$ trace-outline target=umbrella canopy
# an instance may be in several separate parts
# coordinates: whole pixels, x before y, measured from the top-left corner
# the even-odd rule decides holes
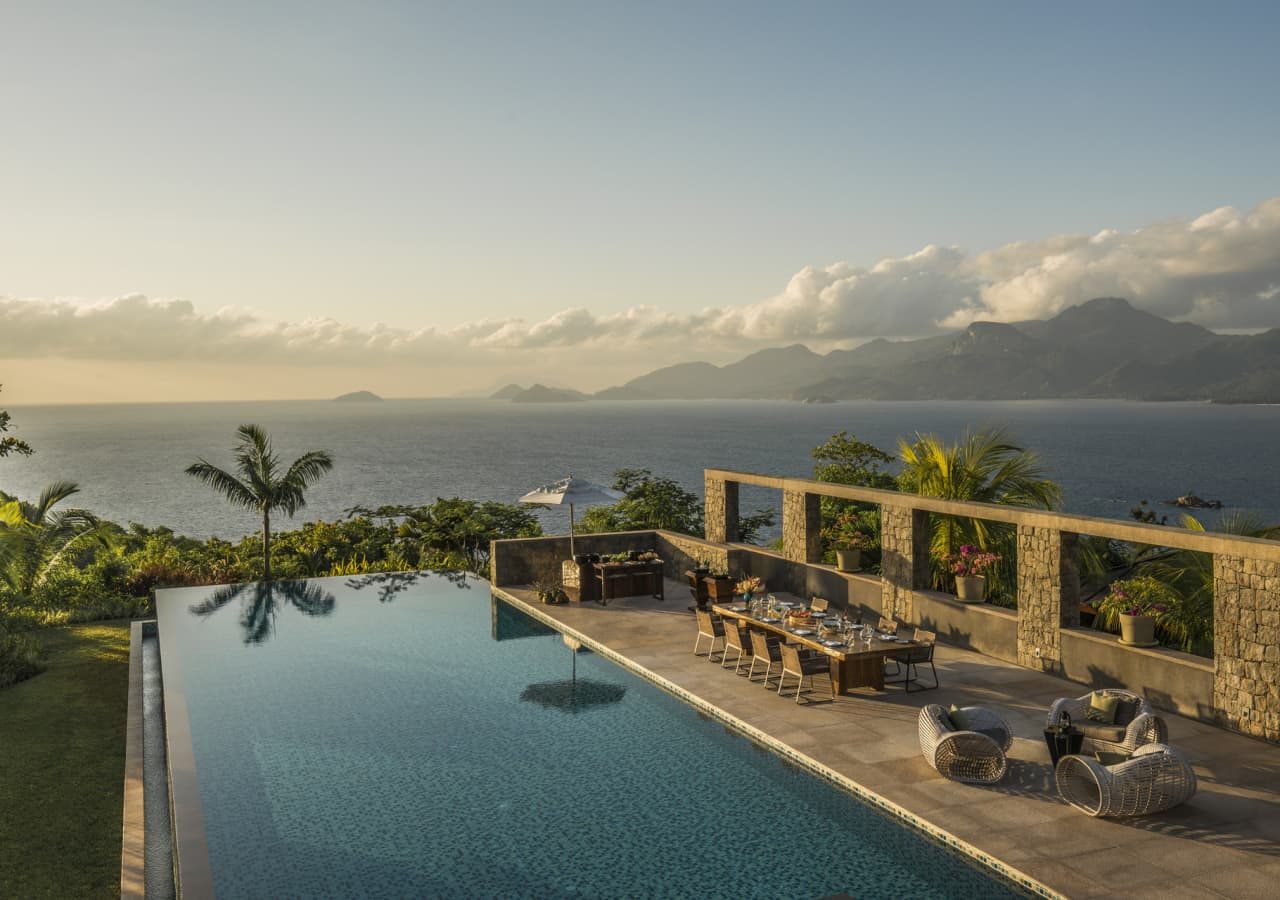
[[[621,493],[586,480],[570,475],[566,478],[537,488],[520,497],[519,502],[523,503],[545,505],[569,505],[570,515],[571,555],[574,555],[574,506],[616,502],[623,497]]]

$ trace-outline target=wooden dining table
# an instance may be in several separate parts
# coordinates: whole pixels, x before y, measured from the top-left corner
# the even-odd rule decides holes
[[[818,623],[802,627],[813,632],[809,635],[799,635],[782,621],[766,621],[754,617],[744,610],[735,608],[729,604],[712,604],[712,611],[723,617],[735,619],[749,627],[780,636],[789,643],[798,644],[825,654],[830,660],[832,682],[838,694],[844,694],[855,688],[868,687],[878,691],[884,690],[884,662],[887,657],[925,646],[915,641],[897,642],[874,638],[869,647],[861,639],[855,639],[853,646],[842,645],[835,647],[826,647],[818,633]]]

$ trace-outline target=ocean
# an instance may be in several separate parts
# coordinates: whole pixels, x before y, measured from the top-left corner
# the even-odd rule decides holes
[[[418,504],[453,496],[513,502],[531,488],[571,473],[607,484],[619,467],[645,467],[702,494],[702,468],[721,467],[790,475],[812,474],[811,449],[842,429],[892,452],[899,437],[927,431],[954,439],[968,427],[1004,424],[1019,444],[1039,452],[1049,474],[1063,486],[1067,511],[1122,519],[1143,498],[1174,519],[1179,511],[1157,502],[1191,492],[1280,521],[1280,474],[1275,463],[1280,440],[1280,407],[1108,401],[939,402],[851,402],[817,405],[761,401],[622,402],[524,405],[482,400],[428,399],[350,405],[326,401],[9,407],[15,433],[36,447],[36,456],[0,459],[0,490],[29,499],[54,478],[75,480],[83,489],[73,502],[111,520],[169,526],[183,534],[233,539],[256,530],[255,515],[234,509],[182,471],[199,456],[229,467],[235,427],[248,421],[267,427],[286,461],[303,450],[327,448],[335,457],[335,470],[310,491],[308,505],[295,520],[335,519],[353,505]],[[780,497],[769,491],[743,489],[742,508],[780,508]],[[566,513],[548,510],[543,521],[550,530],[566,531]]]

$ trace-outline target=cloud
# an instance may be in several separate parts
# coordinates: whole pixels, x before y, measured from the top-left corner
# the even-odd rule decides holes
[[[1277,196],[1245,214],[1226,206],[1189,220],[1169,220],[1128,232],[1112,230],[1013,243],[973,255],[957,247],[928,246],[905,257],[885,259],[866,268],[845,262],[799,270],[779,294],[754,303],[678,314],[647,305],[604,316],[578,306],[533,323],[517,318],[483,318],[452,329],[406,329],[384,324],[358,326],[327,319],[280,323],[234,306],[202,313],[187,301],[131,295],[88,304],[66,300],[24,300],[0,297],[0,358],[41,358],[318,364],[477,365],[565,348],[609,349],[611,359],[649,360],[689,356],[689,335],[698,335],[698,354],[740,352],[757,346],[800,341],[821,347],[852,343],[875,337],[912,337],[963,326],[977,319],[1012,321],[1047,317],[1096,296],[1121,296],[1156,314],[1224,330],[1280,327],[1280,200]]]

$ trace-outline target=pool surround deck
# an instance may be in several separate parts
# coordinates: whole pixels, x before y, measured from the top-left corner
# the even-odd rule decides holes
[[[939,643],[935,657],[941,688],[907,694],[897,686],[881,692],[863,688],[829,701],[824,684],[817,683],[813,702],[795,703],[691,653],[697,622],[688,610],[687,585],[668,580],[666,603],[642,597],[616,599],[605,608],[594,604],[542,605],[530,586],[493,587],[494,594],[814,772],[838,784],[1037,893],[1048,896],[1237,897],[1272,893],[1280,875],[1280,747],[1166,712],[1170,743],[1189,755],[1199,780],[1199,793],[1186,804],[1158,815],[1122,820],[1089,818],[1058,798],[1043,733],[1046,711],[1055,698],[1087,692],[1079,684]],[[1015,734],[1007,777],[993,786],[966,785],[944,779],[922,758],[917,737],[918,710],[927,703],[987,705],[1004,714]]]

